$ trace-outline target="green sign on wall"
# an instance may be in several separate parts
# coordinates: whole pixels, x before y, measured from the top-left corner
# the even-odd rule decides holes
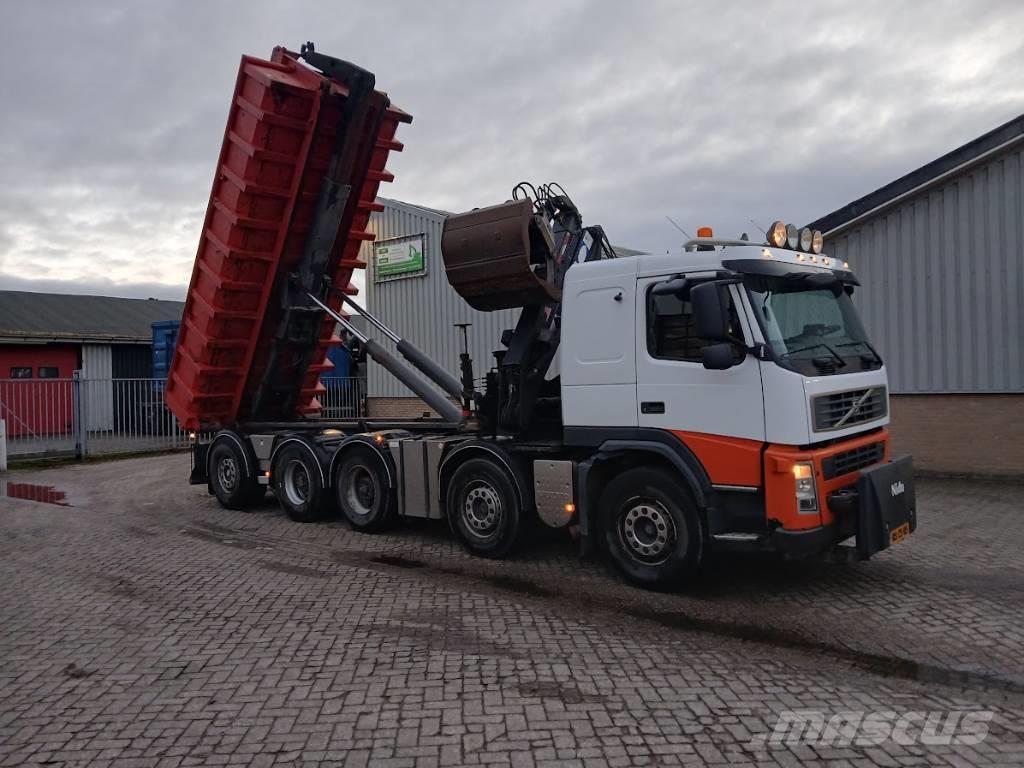
[[[374,276],[376,280],[421,274],[425,271],[424,250],[424,235],[421,234],[374,243]]]

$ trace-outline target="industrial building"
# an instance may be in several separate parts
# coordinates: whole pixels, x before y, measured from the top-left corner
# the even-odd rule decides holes
[[[0,417],[6,421],[9,436],[63,433],[71,429],[72,387],[65,385],[77,370],[81,379],[97,383],[89,388],[88,430],[110,430],[116,426],[115,392],[112,379],[144,379],[153,376],[153,322],[180,320],[184,303],[172,301],[10,291],[0,291]]]
[[[152,377],[152,322],[177,320],[181,318],[183,302],[160,300],[13,291],[0,291],[0,378],[69,378],[74,370],[81,370],[84,378]]]
[[[481,379],[494,364],[493,352],[501,348],[500,339],[504,330],[514,328],[520,313],[518,309],[481,312],[473,310],[448,283],[441,256],[442,226],[447,212],[395,200],[378,198],[385,208],[371,217],[369,228],[376,236],[376,241],[363,244],[359,257],[367,263],[366,288],[363,297],[367,310],[381,318],[448,370],[457,373],[463,345],[462,331],[455,324],[467,323],[468,346],[477,378]],[[370,364],[367,370],[368,411],[371,416],[418,416],[427,411],[426,406],[403,385],[378,366]],[[615,246],[620,255],[635,255],[639,251]]]
[[[849,262],[865,288],[853,294],[869,334],[887,364],[890,384],[894,450],[912,453],[919,468],[941,472],[989,475],[1024,475],[1024,224],[1024,114],[808,225],[824,232],[826,253]]]

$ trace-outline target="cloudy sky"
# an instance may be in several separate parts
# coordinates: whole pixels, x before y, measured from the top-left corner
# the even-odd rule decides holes
[[[0,4],[0,43],[5,54],[0,130],[0,288],[182,298],[187,283],[241,53],[268,56],[276,43],[294,48],[311,38],[322,52],[354,61],[375,72],[379,86],[416,119],[399,134],[407,149],[388,164],[398,178],[382,194],[433,207],[458,210],[504,201],[515,181],[560,181],[591,222],[603,224],[615,243],[657,252],[678,248],[682,237],[664,218],[669,215],[691,232],[705,223],[732,236],[779,218],[802,223],[823,215],[1023,112],[1024,3],[815,2],[411,2],[216,2],[208,0],[49,2]]]

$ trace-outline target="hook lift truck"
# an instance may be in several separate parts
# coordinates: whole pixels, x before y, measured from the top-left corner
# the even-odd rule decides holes
[[[395,130],[412,119],[376,88],[373,74],[305,45],[297,53],[278,47],[269,60],[243,56],[168,383],[166,401],[184,427],[194,431],[192,483],[205,484],[223,506],[237,510],[258,503],[269,486],[290,518],[310,523],[337,509],[358,531],[377,532],[403,517],[445,519],[470,552],[495,559],[511,552],[528,515],[556,528],[574,527],[584,553],[604,549],[630,580],[650,588],[678,584],[712,550],[772,551],[795,557],[831,552],[853,536],[847,554],[862,560],[902,540],[917,527],[911,458],[890,458],[886,368],[864,332],[850,297],[859,284],[849,266],[822,253],[822,234],[775,221],[763,244],[715,237],[705,228],[678,253],[617,258],[601,226],[585,225],[576,205],[558,184],[516,186],[511,201],[446,218],[441,245],[447,278],[476,311],[522,308],[479,392],[467,354],[458,379],[355,302],[350,281],[374,211],[379,184],[393,179],[384,166],[389,153],[403,149]],[[371,358],[415,392],[438,416],[413,420],[321,419],[318,397],[337,323],[356,335]],[[342,310],[347,304],[393,343],[395,351],[356,329]]]

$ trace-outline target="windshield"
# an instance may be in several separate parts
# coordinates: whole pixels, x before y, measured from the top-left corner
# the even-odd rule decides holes
[[[870,344],[850,297],[842,283],[818,284],[808,280],[748,275],[744,280],[756,315],[775,358],[781,364],[807,374],[817,375],[858,370],[873,369],[881,366],[881,361]]]

